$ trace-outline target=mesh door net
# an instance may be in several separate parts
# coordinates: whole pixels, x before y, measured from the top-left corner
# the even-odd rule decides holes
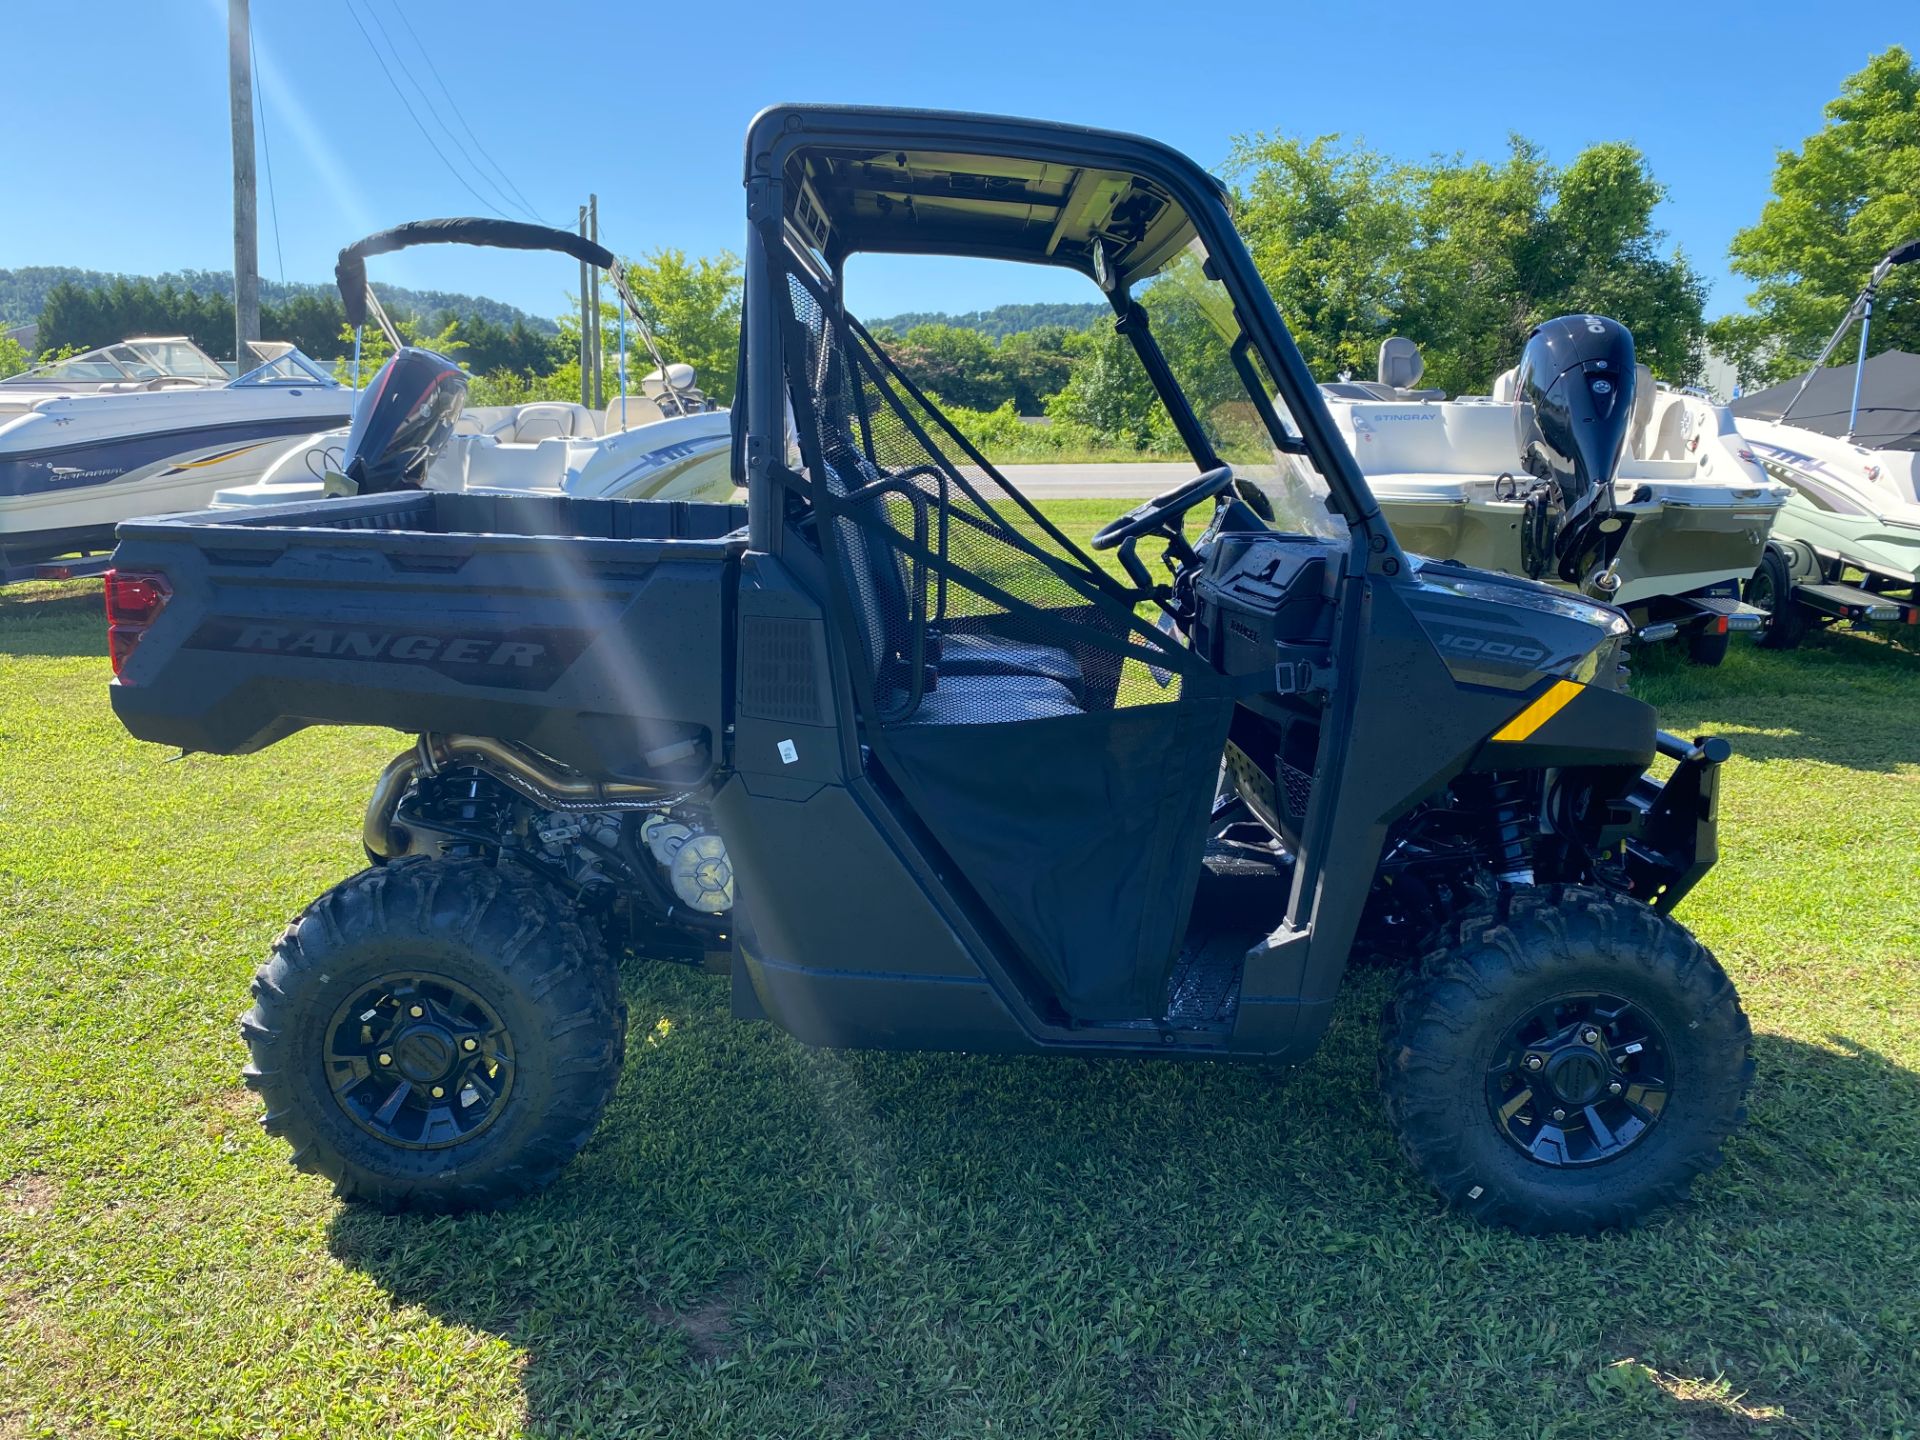
[[[854,321],[835,310],[807,276],[790,270],[787,368],[801,448],[842,630],[850,635],[856,692],[876,758],[1070,1017],[1089,1020],[1145,1018],[1163,1013],[1166,976],[1186,925],[1231,704],[1221,678],[1183,646],[1136,617],[1133,598],[985,462]]]

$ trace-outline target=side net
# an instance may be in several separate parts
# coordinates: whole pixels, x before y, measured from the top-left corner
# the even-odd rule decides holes
[[[1185,926],[1231,703],[1214,670],[1135,612],[1142,597],[1109,575],[984,460],[853,319],[840,313],[810,275],[790,261],[786,364],[807,484],[856,669],[855,686],[876,758],[1072,1016],[1101,1019],[1155,1017],[1163,1009],[1165,976]]]

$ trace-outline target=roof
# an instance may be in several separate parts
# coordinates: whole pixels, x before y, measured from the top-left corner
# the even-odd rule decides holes
[[[1191,160],[1165,145],[1131,134],[1037,120],[937,111],[872,107],[779,106],[761,113],[748,135],[748,179],[786,167],[788,218],[830,260],[863,250],[955,254],[1063,265],[1094,274],[1094,241],[1100,241],[1103,262],[1116,278],[1128,281],[1153,272],[1193,237],[1190,213],[1196,204],[1224,204],[1225,187]]]
[[[1891,349],[1868,359],[1861,377],[1858,419],[1853,438],[1859,445],[1877,449],[1920,450],[1920,355]],[[1858,366],[1851,364],[1818,370],[1797,403],[1792,402],[1804,376],[1737,398],[1732,405],[1735,415],[1768,421],[1780,421],[1782,411],[1792,404],[1787,424],[1838,437],[1846,436],[1855,375]]]

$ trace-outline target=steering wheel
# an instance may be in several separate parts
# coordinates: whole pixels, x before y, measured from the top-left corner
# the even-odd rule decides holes
[[[1092,548],[1103,551],[1167,528],[1185,512],[1205,500],[1216,497],[1232,487],[1234,479],[1231,467],[1223,465],[1200,475],[1145,502],[1103,526],[1091,539]]]

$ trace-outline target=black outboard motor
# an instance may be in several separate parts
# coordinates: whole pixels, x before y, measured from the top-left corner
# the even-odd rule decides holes
[[[1604,594],[1610,588],[1601,577],[1617,553],[1631,517],[1615,513],[1614,479],[1631,427],[1637,375],[1633,336],[1620,322],[1596,315],[1569,315],[1545,322],[1531,331],[1516,374],[1515,417],[1519,450],[1524,468],[1543,483],[1530,498],[1522,542],[1527,574],[1537,579],[1551,565],[1561,580]]]
[[[464,407],[469,379],[459,366],[435,352],[408,346],[397,351],[374,378],[356,406],[341,467],[355,494],[373,494],[423,486],[429,460],[443,448]]]

